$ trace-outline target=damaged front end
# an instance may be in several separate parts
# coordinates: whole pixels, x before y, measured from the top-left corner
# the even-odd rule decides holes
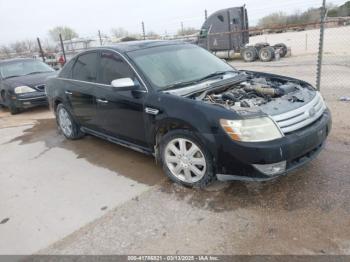
[[[206,103],[217,105],[236,112],[243,116],[255,115],[260,113],[268,116],[273,119],[281,130],[284,135],[304,127],[317,120],[322,114],[326,108],[326,106],[320,93],[307,83],[303,81],[290,78],[262,73],[244,71],[240,73],[241,81],[230,84],[191,95],[192,99],[200,100]]]
[[[227,109],[236,113],[241,116],[240,118],[220,119],[220,126],[234,143],[230,143],[223,138],[218,142],[222,147],[218,156],[219,165],[217,176],[219,180],[267,180],[277,177],[305,164],[319,153],[331,128],[331,118],[323,99],[319,92],[309,84],[304,81],[282,76],[248,71],[242,71],[234,75],[234,74],[212,82],[190,87],[185,90],[170,92],[198,101]]]

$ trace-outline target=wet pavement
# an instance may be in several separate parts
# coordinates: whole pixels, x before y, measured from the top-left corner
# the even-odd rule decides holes
[[[58,131],[52,114],[44,108],[32,110],[17,116],[11,116],[5,111],[0,112],[0,164],[3,168],[0,172],[0,253],[16,252],[21,253],[66,254],[350,254],[350,124],[348,120],[350,103],[336,101],[337,97],[345,92],[349,92],[349,88],[340,90],[334,85],[322,91],[333,114],[333,129],[324,149],[316,159],[303,168],[279,179],[263,183],[251,182],[216,183],[204,190],[186,188],[172,183],[164,176],[160,167],[156,165],[153,158],[88,135],[80,140],[68,141]],[[281,68],[275,68],[277,74]],[[298,74],[299,67],[293,73]],[[41,239],[37,245],[35,239]]]
[[[164,177],[161,168],[155,164],[154,158],[109,142],[92,136],[85,136],[84,139],[71,141],[65,139],[65,138],[57,129],[56,120],[52,119],[41,119],[37,120],[36,124],[24,130],[24,134],[9,141],[9,143],[18,141],[22,145],[38,142],[45,142],[46,150],[44,153],[55,147],[65,149],[73,152],[77,155],[77,159],[81,158],[96,166],[106,168],[119,174],[127,174],[126,176],[141,183],[152,186],[161,181]]]

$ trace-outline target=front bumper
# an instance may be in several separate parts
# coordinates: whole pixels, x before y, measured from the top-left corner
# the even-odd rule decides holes
[[[12,98],[12,101],[17,108],[28,108],[36,106],[47,105],[48,105],[48,101],[45,92],[34,92],[30,93],[26,93],[18,95],[14,95],[10,98]]]
[[[320,118],[308,126],[304,128],[286,135],[282,138],[277,140],[267,142],[251,143],[235,142],[229,139],[227,135],[219,135],[217,138],[218,144],[221,144],[217,157],[217,178],[222,181],[233,180],[260,181],[270,180],[285,174],[304,165],[316,157],[323,148],[326,139],[331,129],[331,116],[330,112],[327,108]],[[286,170],[275,175],[268,175],[257,170],[253,165],[267,165],[286,161]]]

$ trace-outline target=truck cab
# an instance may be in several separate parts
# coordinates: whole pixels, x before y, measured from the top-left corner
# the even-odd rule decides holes
[[[199,46],[200,46],[215,53],[225,52],[226,54],[230,53],[240,52],[241,48],[245,46],[249,41],[248,23],[247,12],[246,8],[244,7],[236,7],[224,9],[217,11],[208,17],[201,29],[198,41]]]

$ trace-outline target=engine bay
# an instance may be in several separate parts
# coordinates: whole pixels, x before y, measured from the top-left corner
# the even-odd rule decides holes
[[[312,87],[303,82],[289,80],[277,77],[266,77],[262,75],[243,72],[246,76],[245,80],[238,83],[234,84],[215,90],[203,92],[193,98],[197,100],[201,100],[207,103],[222,106],[228,109],[233,109],[237,111],[263,111],[269,114],[276,114],[291,110],[309,102],[313,98],[315,91]]]

